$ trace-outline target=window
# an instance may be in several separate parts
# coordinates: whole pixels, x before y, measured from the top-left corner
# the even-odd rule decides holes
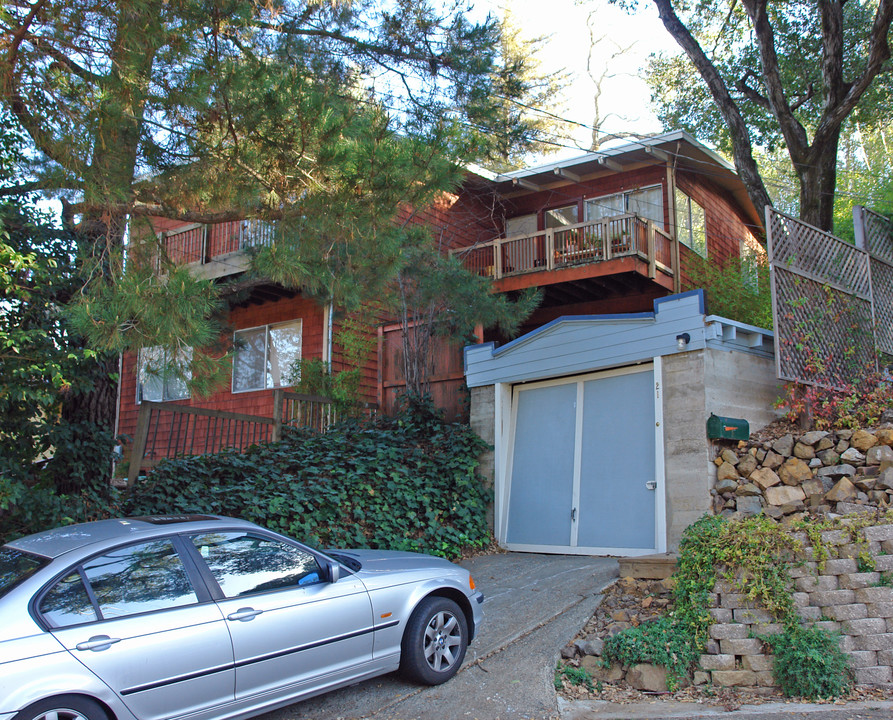
[[[159,346],[140,349],[138,359],[137,402],[148,401],[165,401],[186,399],[191,396],[187,384],[191,376],[190,365],[192,358],[192,348],[186,348],[175,353],[171,353]]]
[[[664,227],[663,200],[663,190],[661,185],[591,199],[586,201],[586,215],[588,220],[595,220],[629,213],[635,214],[644,219],[650,220],[660,227]]]
[[[706,220],[705,212],[702,206],[676,187],[675,193],[677,238],[683,244],[689,247],[703,257],[707,257]]]
[[[578,223],[578,206],[575,204],[544,211],[544,224],[546,229],[555,228],[560,228]]]
[[[0,552],[0,597],[45,565],[48,561],[28,553],[7,547],[1,547]]]
[[[55,584],[44,596],[40,604],[40,612],[54,627],[64,627],[103,619],[108,620],[146,612],[169,609],[197,603],[198,599],[180,558],[171,540],[165,539],[120,548],[90,560]],[[83,580],[88,583],[96,602],[92,601]]]
[[[749,237],[741,242],[740,257],[741,276],[744,286],[755,293],[759,291],[759,267],[762,255],[756,241]]]
[[[280,387],[291,383],[293,372],[301,358],[302,320],[237,331],[234,335],[236,347],[233,363],[232,392],[240,392]]]
[[[206,534],[193,537],[192,541],[226,597],[230,598],[319,583],[322,579],[322,569],[314,556],[301,548],[276,540],[240,532]]]
[[[146,612],[167,609],[197,603],[197,597],[180,558],[170,540],[161,540],[120,548],[83,564],[83,571],[94,593],[103,619],[109,619]]]

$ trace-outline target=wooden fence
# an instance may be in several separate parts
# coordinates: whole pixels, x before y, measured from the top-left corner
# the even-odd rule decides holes
[[[244,450],[254,444],[281,440],[284,426],[306,427],[325,433],[340,417],[330,398],[299,394],[276,388],[273,392],[273,418],[210,409],[198,408],[166,402],[142,401],[130,455],[127,485],[132,486],[139,476],[156,465],[162,459],[219,452],[225,449]],[[368,416],[376,414],[376,405],[364,404],[359,409],[360,414]]]

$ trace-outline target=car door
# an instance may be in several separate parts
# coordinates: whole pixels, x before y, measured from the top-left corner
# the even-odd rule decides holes
[[[160,720],[233,702],[235,674],[230,636],[220,612],[206,589],[195,586],[171,537],[122,547],[84,562],[53,584],[39,599],[38,612],[54,636],[75,657],[116,692],[140,720]]]
[[[372,659],[373,631],[371,602],[363,584],[350,574],[332,583],[315,555],[306,549],[278,538],[245,531],[211,533],[194,536],[192,542],[220,589],[219,605],[231,633],[236,666],[236,701],[263,694],[266,702],[293,696],[354,675]]]

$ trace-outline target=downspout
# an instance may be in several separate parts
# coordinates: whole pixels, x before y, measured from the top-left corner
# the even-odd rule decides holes
[[[112,462],[112,477],[114,477],[116,463],[123,458],[123,449],[120,443],[116,443],[119,433],[121,396],[122,392],[121,389],[123,378],[123,352],[119,352],[118,363],[118,377],[116,393],[115,419],[114,424],[114,438],[116,442]]]
[[[322,357],[323,362],[329,365],[331,370],[331,366],[333,362],[333,321],[334,309],[333,302],[331,301],[324,307],[324,319],[323,317],[324,331]]]

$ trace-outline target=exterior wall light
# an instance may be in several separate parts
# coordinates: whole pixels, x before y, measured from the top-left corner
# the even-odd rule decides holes
[[[677,345],[678,351],[684,351],[687,345],[691,339],[689,333],[683,333],[676,336]]]

